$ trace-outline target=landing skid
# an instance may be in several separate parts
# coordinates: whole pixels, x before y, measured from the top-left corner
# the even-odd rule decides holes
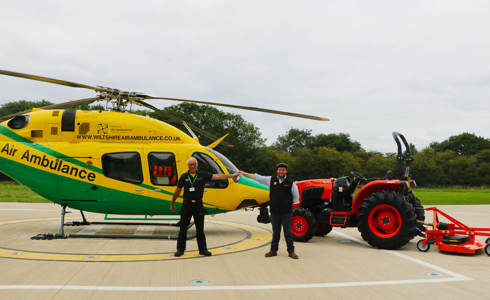
[[[69,238],[96,238],[119,239],[156,239],[175,240],[179,237],[176,235],[115,235],[93,234],[64,234],[64,226],[78,226],[101,225],[144,225],[180,227],[180,220],[175,223],[167,223],[129,222],[88,222],[83,213],[83,211],[80,211],[82,216],[82,221],[74,221],[66,223],[64,222],[66,213],[71,213],[66,211],[66,205],[63,205],[61,212],[61,221],[59,233],[54,234],[50,233],[41,234],[31,237],[31,239],[38,240],[66,239]],[[191,239],[196,237],[197,234],[187,235],[187,239]],[[187,228],[189,229],[195,224],[192,221]]]

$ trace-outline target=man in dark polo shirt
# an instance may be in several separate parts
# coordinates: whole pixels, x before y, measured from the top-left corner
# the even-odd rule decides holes
[[[277,176],[264,176],[257,174],[247,173],[243,171],[239,171],[240,174],[243,174],[261,183],[270,187],[270,202],[271,219],[273,234],[270,251],[265,254],[265,257],[277,256],[278,246],[280,238],[281,226],[282,226],[287,246],[288,256],[294,259],[298,259],[298,255],[294,252],[294,243],[291,231],[292,215],[292,203],[296,204],[299,203],[299,194],[297,186],[292,179],[287,176],[288,166],[286,163],[280,163],[276,166]]]
[[[173,254],[177,257],[182,256],[186,247],[187,231],[191,217],[193,217],[196,229],[198,247],[200,255],[211,256],[212,254],[207,248],[204,232],[204,216],[205,214],[202,201],[205,183],[211,180],[220,180],[237,177],[239,173],[231,174],[213,174],[206,172],[198,171],[198,163],[196,159],[192,157],[187,162],[189,170],[181,176],[171,202],[171,208],[174,212],[175,208],[174,203],[180,194],[183,187],[184,189],[183,199],[184,198],[181,210],[180,229],[177,244],[177,251]]]

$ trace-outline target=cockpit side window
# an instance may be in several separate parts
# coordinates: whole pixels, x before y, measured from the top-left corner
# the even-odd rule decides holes
[[[110,178],[127,182],[134,183],[142,183],[143,179],[141,161],[139,153],[135,152],[121,152],[117,153],[107,153],[102,156],[102,161],[103,171],[104,175]]]
[[[238,172],[238,168],[225,156],[219,152],[213,149],[207,148],[206,149],[215,155],[223,164],[226,168],[230,174],[234,174],[234,173]]]
[[[208,154],[197,152],[192,155],[198,162],[198,170],[207,172],[213,174],[224,174],[224,173],[217,163]],[[226,188],[228,185],[228,180],[217,180],[213,181],[208,181],[205,185],[205,187],[212,188]]]

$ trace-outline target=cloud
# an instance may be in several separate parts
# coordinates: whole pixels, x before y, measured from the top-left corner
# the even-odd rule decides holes
[[[53,1],[17,1],[4,4],[0,13],[0,60],[2,69],[42,75],[95,85],[100,85],[163,96],[206,100],[292,111],[329,117],[333,121],[326,123],[230,110],[257,124],[269,144],[291,127],[311,128],[314,134],[346,132],[366,148],[383,152],[395,151],[390,132],[396,130],[404,133],[419,149],[434,141],[440,141],[466,130],[489,138],[490,130],[488,98],[490,94],[490,41],[488,37],[490,3],[483,1],[473,1],[471,5],[462,1],[324,1],[254,1],[240,2],[218,1],[141,1],[87,1],[79,2]],[[0,81],[0,103],[22,99],[36,100],[45,99],[56,102],[92,96],[93,92],[1,76]]]

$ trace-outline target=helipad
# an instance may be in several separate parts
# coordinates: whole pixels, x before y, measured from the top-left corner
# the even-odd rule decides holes
[[[287,257],[285,243],[281,239],[279,256],[271,258],[263,258],[271,238],[270,225],[256,223],[257,212],[237,212],[206,218],[205,231],[209,247],[214,255],[210,257],[197,256],[195,239],[188,240],[186,259],[175,259],[172,255],[177,242],[166,240],[74,239],[56,240],[30,240],[37,233],[57,232],[59,223],[59,207],[49,204],[0,203],[0,270],[0,299],[62,299],[71,298],[112,299],[131,298],[160,299],[164,298],[183,299],[296,299],[427,299],[470,298],[481,299],[487,297],[487,288],[490,284],[490,258],[484,254],[469,256],[440,254],[434,247],[427,253],[417,252],[414,239],[401,250],[387,251],[371,248],[361,241],[357,229],[336,229],[326,237],[316,237],[307,243],[294,243],[300,259],[295,261]],[[176,228],[145,227],[90,226],[65,228],[67,232],[89,232],[95,234],[170,234],[176,232]],[[471,225],[490,227],[490,206],[447,206],[444,210]],[[73,220],[78,219],[78,214],[74,212],[68,216]],[[89,215],[90,221],[99,216]]]
[[[57,251],[56,252],[15,248],[10,247],[0,244],[0,258],[23,259],[53,261],[105,262],[151,261],[197,258],[202,257],[196,250],[187,251],[183,256],[177,258],[173,255],[173,251],[150,253],[84,253],[72,253],[73,249],[69,252]],[[210,248],[214,255],[222,255],[245,251],[265,246],[271,239],[271,235],[268,230],[255,226],[215,220],[207,223],[219,225],[224,228],[222,230],[230,232],[230,229],[239,229],[243,234],[237,234],[229,241],[222,245],[216,245]],[[23,219],[0,222],[0,232],[10,231],[9,225],[31,223],[41,223],[41,225],[36,224],[36,228],[42,228],[42,224],[56,223],[54,218],[37,218],[35,219]],[[73,227],[65,227],[74,232],[88,231],[85,227],[99,227],[96,231],[100,232],[100,228],[109,226],[93,225],[88,226]],[[52,243],[60,244],[61,240],[41,241],[33,241],[32,245],[42,249],[45,243]],[[119,225],[119,230],[124,231],[129,227],[138,228],[136,224],[123,227]],[[140,244],[141,240],[135,239],[130,242]],[[111,224],[111,231],[118,230],[113,228]],[[175,244],[175,242],[165,241],[168,243]],[[192,239],[188,243],[195,243]],[[129,241],[125,238],[124,243]],[[132,236],[137,237],[138,233]],[[83,242],[89,242],[87,239]],[[66,240],[74,240],[69,238]],[[62,244],[70,244],[66,242]]]

